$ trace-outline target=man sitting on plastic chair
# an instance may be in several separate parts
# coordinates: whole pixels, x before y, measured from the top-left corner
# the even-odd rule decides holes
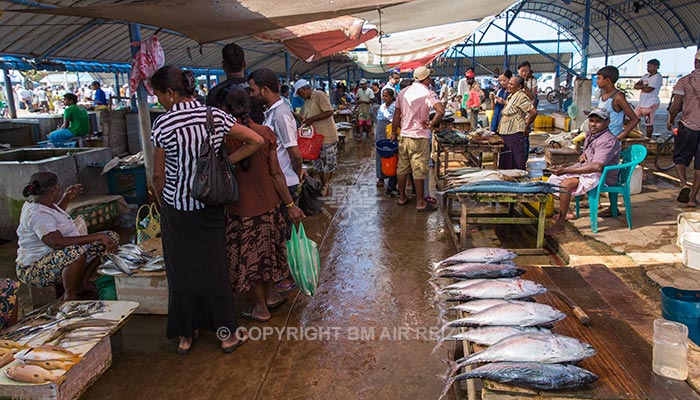
[[[583,195],[597,187],[604,167],[619,164],[621,148],[621,144],[610,131],[608,127],[610,120],[609,111],[598,107],[588,114],[589,130],[584,140],[584,150],[577,164],[567,167],[557,166],[550,169],[552,173],[549,182],[562,187],[562,191],[559,197],[559,214],[554,217],[554,225],[544,232],[548,235],[554,235],[564,231],[566,220],[573,219],[574,215],[570,209],[570,203],[573,196]],[[606,184],[614,185],[617,179],[617,170],[609,172],[606,177]]]

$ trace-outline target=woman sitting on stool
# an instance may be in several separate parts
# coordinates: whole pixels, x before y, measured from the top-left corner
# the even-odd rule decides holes
[[[78,298],[78,293],[93,289],[89,280],[101,262],[102,256],[109,252],[114,252],[119,244],[119,237],[116,232],[108,231],[82,236],[74,222],[65,210],[69,202],[82,192],[82,185],[72,185],[61,195],[57,174],[50,172],[38,172],[32,175],[30,183],[23,189],[23,195],[32,199],[24,203],[21,213],[19,226],[17,230],[19,248],[16,263],[17,276],[20,281],[31,286],[42,287],[63,283],[64,293],[64,300],[74,300]]]

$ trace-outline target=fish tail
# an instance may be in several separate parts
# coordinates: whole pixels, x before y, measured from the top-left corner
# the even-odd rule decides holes
[[[428,282],[433,289],[436,293],[440,293],[441,292],[441,288],[434,282],[432,280],[428,281]]]
[[[455,378],[451,377],[444,377],[446,380],[443,389],[438,398],[438,400],[442,400],[447,394],[456,380]]]
[[[434,347],[431,352],[431,355],[436,353],[442,346],[445,340],[444,335],[439,339],[438,339],[437,343]]]

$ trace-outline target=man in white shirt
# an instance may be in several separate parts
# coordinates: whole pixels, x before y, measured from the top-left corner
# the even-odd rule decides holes
[[[480,85],[475,79],[475,74],[473,68],[468,68],[465,73],[465,77],[459,80],[457,90],[457,95],[460,103],[462,102],[463,96],[471,90],[479,92],[481,89]]]
[[[285,177],[290,193],[294,198],[302,175],[302,157],[297,145],[297,134],[296,121],[289,107],[279,95],[279,82],[273,72],[268,69],[258,69],[251,74],[248,81],[251,91],[251,95],[266,106],[263,124],[273,130],[277,138],[277,145],[276,150],[279,163]]]
[[[32,92],[27,89],[22,85],[18,87],[17,93],[19,97],[20,104],[20,108],[24,109],[29,111],[29,110],[33,109],[32,100]]]
[[[660,104],[659,91],[662,85],[662,78],[658,71],[660,63],[657,59],[648,60],[647,67],[648,73],[643,75],[641,79],[635,84],[634,88],[641,91],[638,105],[634,112],[639,118],[644,117],[647,138],[651,138],[653,131],[654,115]]]
[[[360,142],[364,139],[370,137],[372,131],[371,130],[372,122],[371,105],[375,98],[374,93],[368,86],[367,79],[363,78],[360,81],[360,87],[356,94],[356,110],[358,117],[358,124],[359,126],[358,130],[359,138],[357,138]]]

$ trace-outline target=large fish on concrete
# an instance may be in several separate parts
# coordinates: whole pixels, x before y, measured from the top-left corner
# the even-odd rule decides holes
[[[447,327],[486,326],[511,326],[528,327],[552,323],[566,318],[565,314],[549,305],[532,302],[519,302],[517,303],[509,303],[494,306],[462,318],[451,321],[446,324]]]
[[[434,273],[434,277],[444,278],[467,279],[477,279],[506,278],[520,276],[527,271],[514,265],[510,264],[496,264],[474,263],[461,263],[445,267],[440,269]]]
[[[544,293],[548,290],[545,287],[538,283],[528,280],[516,278],[508,279],[493,279],[474,284],[462,289],[451,290],[443,293],[448,296],[447,301],[456,302],[463,302],[475,299],[516,299],[525,298]]]
[[[508,250],[500,248],[473,248],[463,251],[437,263],[435,266],[440,267],[462,263],[499,263],[511,260],[518,256],[517,254]]]
[[[475,363],[494,362],[533,362],[549,364],[562,363],[574,363],[593,356],[597,352],[592,346],[577,339],[552,333],[523,333],[513,336],[507,337],[484,350],[457,360],[457,366],[461,367]]]

